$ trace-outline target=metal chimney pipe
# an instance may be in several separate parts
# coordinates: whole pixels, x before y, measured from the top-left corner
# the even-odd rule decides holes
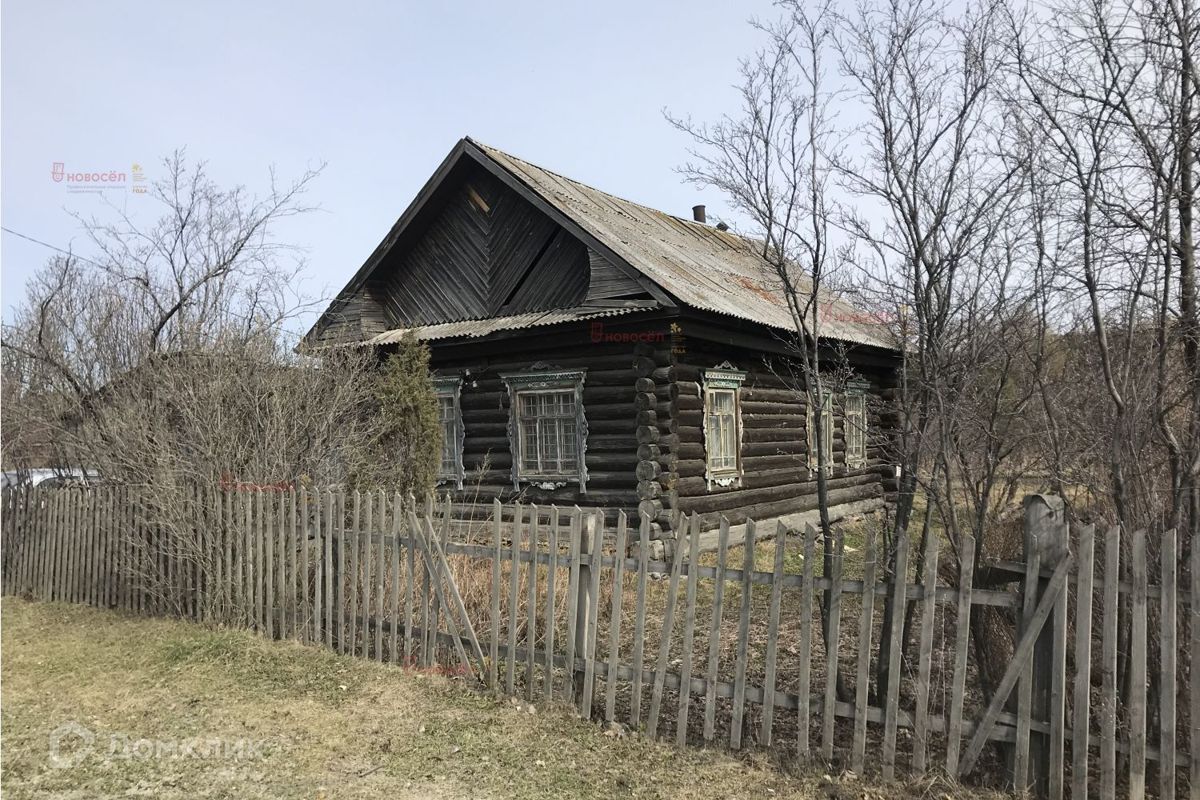
[[[700,223],[706,223],[706,210],[705,205],[701,204],[693,206],[693,220]]]

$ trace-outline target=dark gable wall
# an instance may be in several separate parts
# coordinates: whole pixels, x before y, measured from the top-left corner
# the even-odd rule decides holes
[[[478,166],[461,175],[454,186],[448,186],[441,208],[431,209],[425,228],[413,242],[387,258],[371,281],[383,290],[386,312],[393,326],[398,327],[517,314],[529,311],[570,307],[582,301],[589,287],[589,262],[586,247],[525,200]]]

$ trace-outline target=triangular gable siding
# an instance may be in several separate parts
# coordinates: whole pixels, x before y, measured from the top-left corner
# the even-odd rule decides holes
[[[568,307],[583,301],[590,281],[587,248],[525,200],[482,171],[477,171],[449,193],[449,197],[417,242],[405,252],[392,254],[370,282],[385,289],[387,312],[395,326],[404,327]]]

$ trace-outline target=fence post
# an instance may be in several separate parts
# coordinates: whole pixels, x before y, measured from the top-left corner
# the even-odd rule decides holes
[[[1066,584],[1064,584],[1059,601],[1036,641],[1032,657],[1031,718],[1049,725],[1049,733],[1036,730],[1030,731],[1028,759],[1028,782],[1034,797],[1045,798],[1050,795],[1052,782],[1061,782],[1063,716],[1065,712],[1065,662]],[[1056,495],[1027,495],[1024,501],[1024,548],[1026,562],[1037,553],[1040,573],[1036,583],[1035,607],[1047,590],[1049,581],[1047,577],[1068,554],[1068,528],[1065,523],[1064,501]],[[1055,643],[1063,633],[1061,646]],[[1059,772],[1056,781],[1053,773],[1056,768]],[[1025,586],[1022,591],[1029,591],[1031,587]]]
[[[587,660],[595,657],[590,648],[591,639],[588,634],[590,620],[593,612],[590,590],[593,569],[598,569],[598,565],[592,564],[592,559],[598,559],[600,549],[593,546],[597,531],[597,519],[595,514],[585,514],[582,521],[578,553],[591,555],[586,563],[581,560],[576,590],[575,612],[576,616],[575,633],[575,657]],[[582,703],[585,679],[584,674],[576,671],[572,662],[568,667],[574,686],[574,696]]]

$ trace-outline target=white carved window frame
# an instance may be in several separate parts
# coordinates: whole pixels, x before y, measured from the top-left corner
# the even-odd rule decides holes
[[[519,491],[523,482],[545,490],[561,488],[573,482],[578,483],[581,494],[586,492],[587,473],[586,462],[587,424],[583,401],[583,388],[587,369],[573,370],[547,369],[536,363],[529,371],[500,373],[509,395],[509,417],[507,430],[512,460],[511,472],[515,491]],[[530,473],[522,468],[524,440],[520,407],[521,395],[563,391],[572,391],[574,395],[575,419],[575,444],[577,469],[570,473]]]
[[[442,402],[449,398],[452,402],[450,441],[453,455],[453,466],[449,472],[444,469],[445,461],[442,457],[444,453],[439,453],[439,465],[437,479],[437,485],[453,484],[456,489],[462,489],[465,475],[463,456],[465,440],[465,429],[461,406],[461,398],[462,376],[439,376],[435,375],[432,380],[435,394],[439,402],[439,421],[442,425],[443,437],[447,435],[445,422],[441,418]]]
[[[846,389],[843,399],[843,421],[846,444],[846,463],[848,469],[859,469],[866,465],[868,419],[867,406],[867,385],[859,383],[851,383]]]
[[[702,376],[703,417],[702,430],[705,454],[705,479],[708,492],[715,489],[738,488],[742,485],[743,467],[741,452],[742,438],[741,390],[748,373],[738,370],[726,362],[718,367],[704,370]],[[730,397],[732,401],[732,419],[725,423],[731,427],[733,435],[733,453],[725,453],[723,444],[713,433],[709,423],[717,423],[717,417],[714,407],[719,397]],[[732,455],[732,464],[728,463]]]
[[[822,426],[822,449],[824,456],[826,474],[830,474],[834,466],[832,444],[834,427],[833,406],[833,392],[827,389],[822,389],[821,413],[817,415],[810,397],[806,407],[806,442],[808,465],[810,475],[819,469],[819,461],[816,446],[815,428],[819,418],[819,422]]]

